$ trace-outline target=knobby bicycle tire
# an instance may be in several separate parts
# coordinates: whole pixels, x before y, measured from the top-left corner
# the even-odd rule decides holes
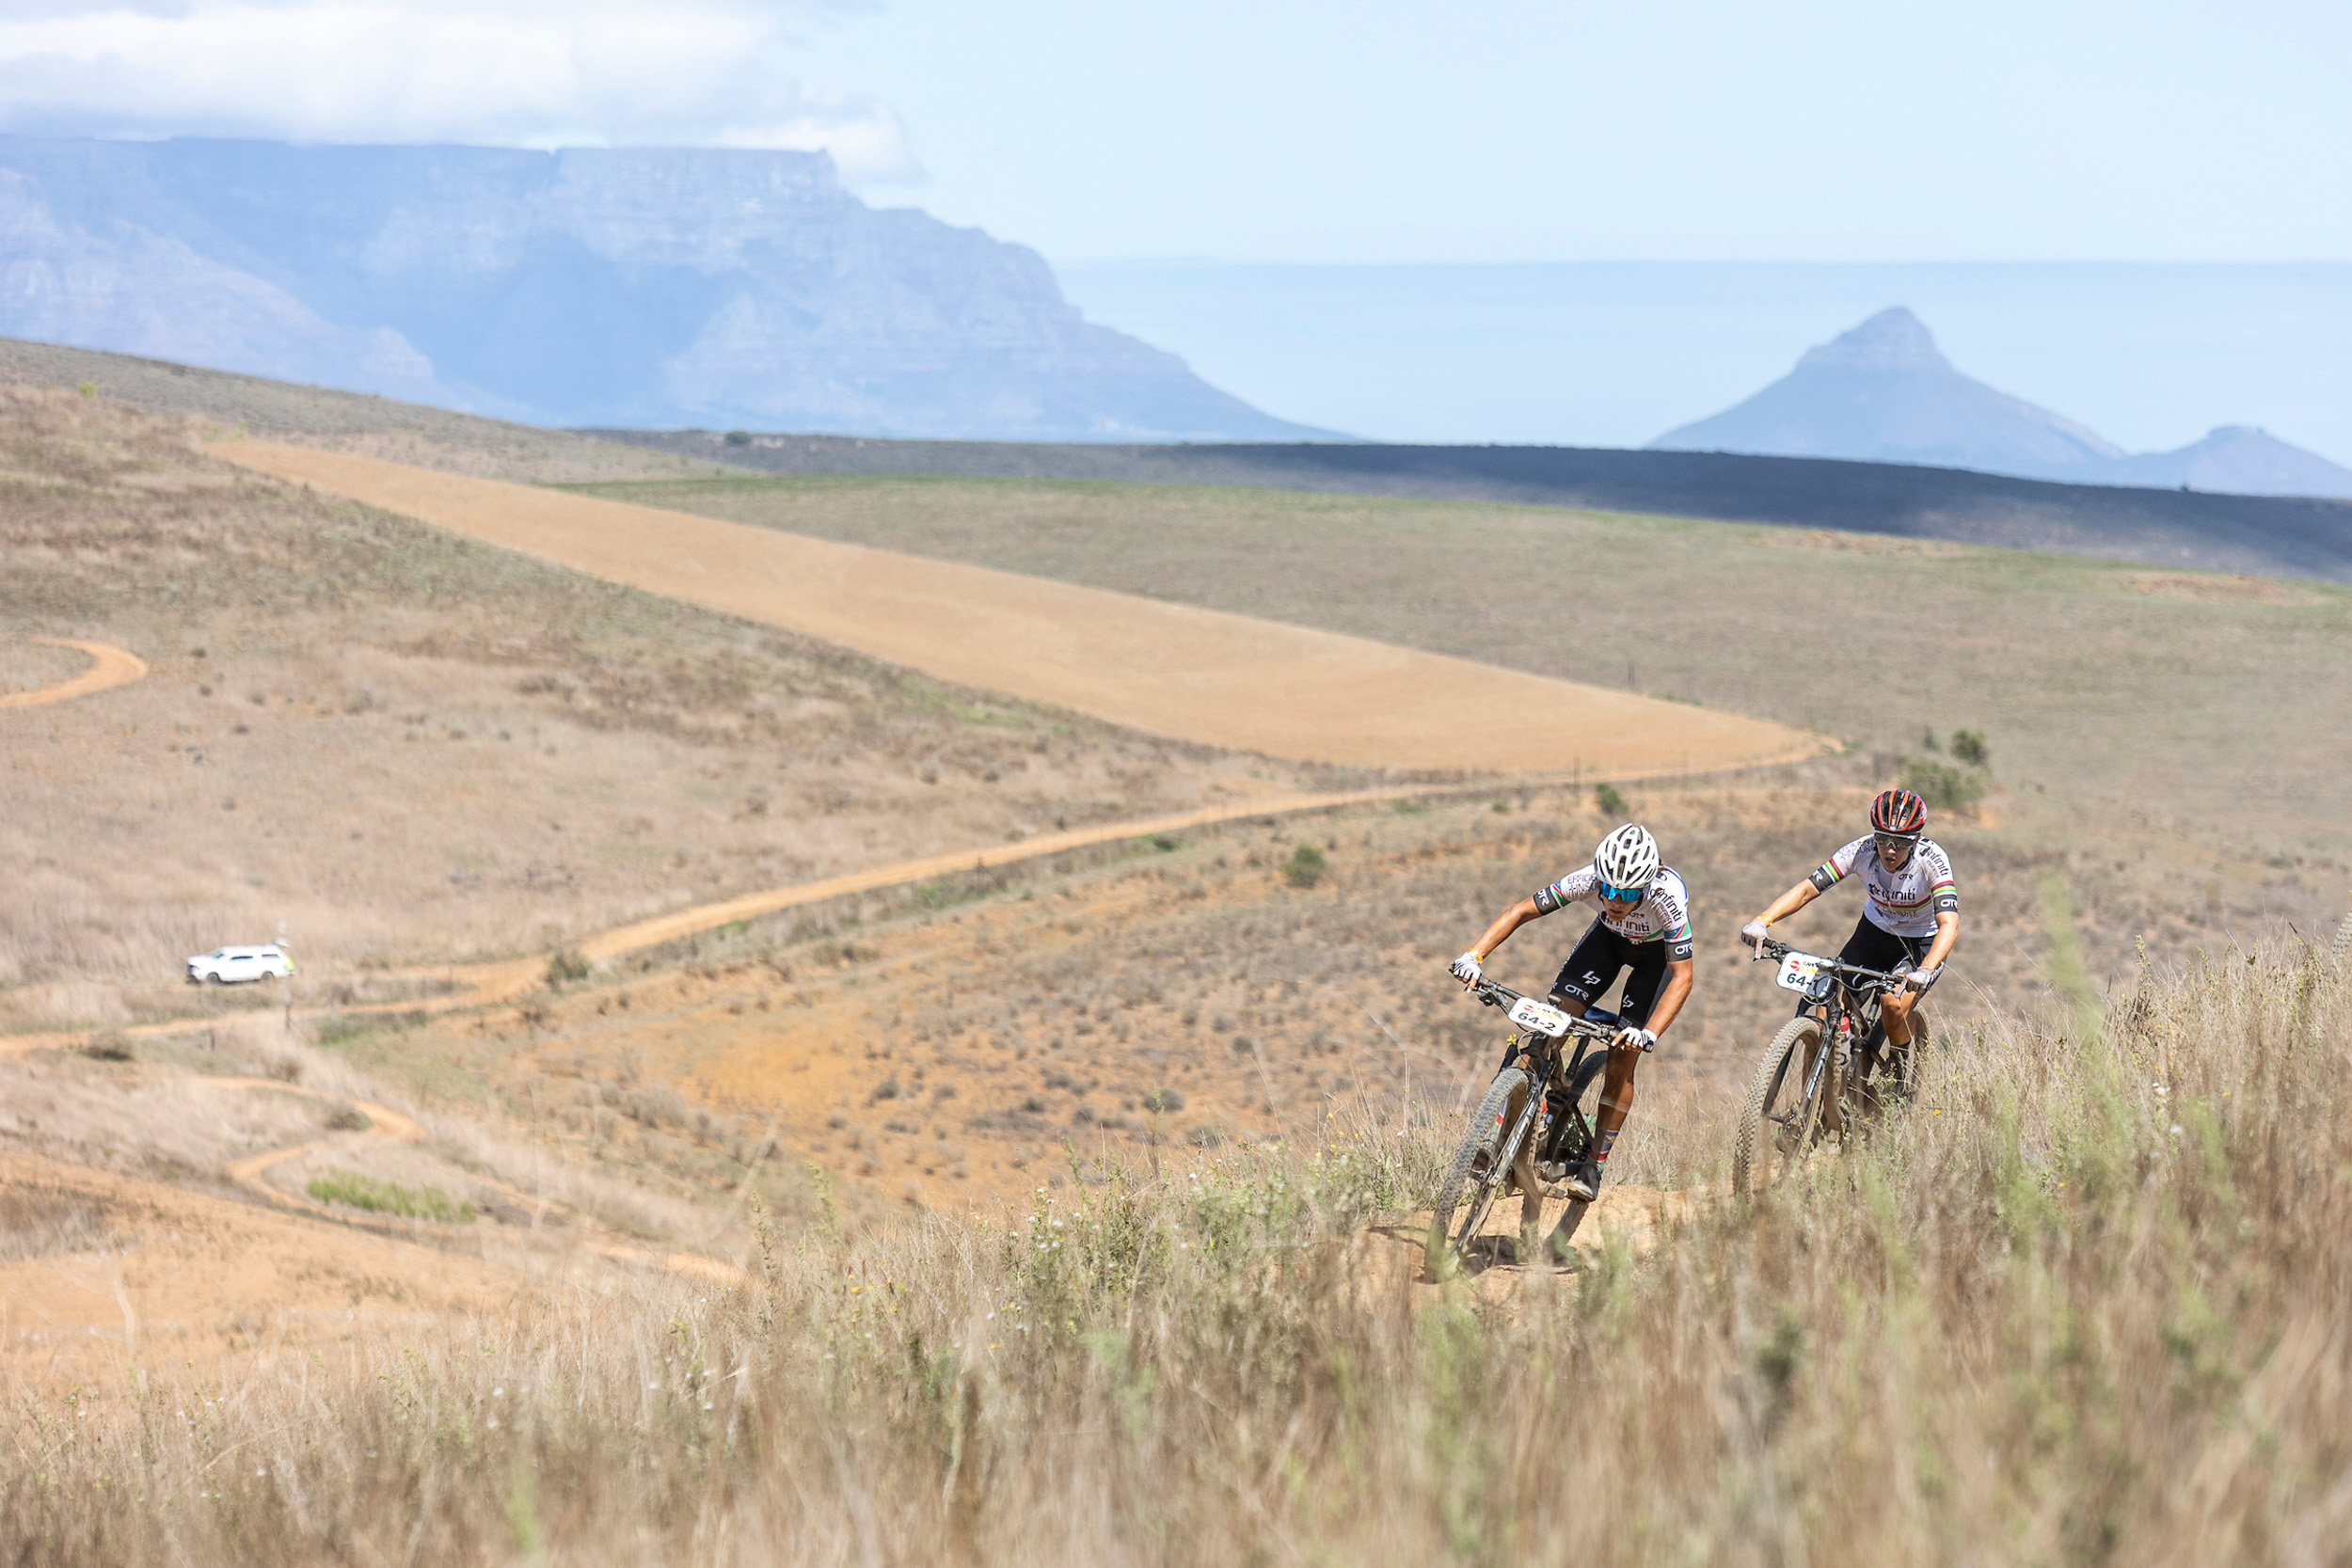
[[[1810,1145],[1820,1112],[1820,1101],[1836,1088],[1833,1072],[1825,1069],[1811,1097],[1804,1097],[1811,1050],[1824,1048],[1820,1021],[1802,1015],[1783,1027],[1760,1056],[1736,1134],[1732,1174],[1734,1194],[1743,1196],[1774,1183],[1791,1159]],[[1775,1103],[1791,1104],[1794,1114],[1788,1121],[1768,1121]],[[1792,1087],[1802,1105],[1784,1099],[1781,1090]]]
[[[1432,1222],[1433,1271],[1440,1274],[1460,1257],[1464,1245],[1477,1233],[1500,1189],[1481,1181],[1455,1234],[1452,1222],[1474,1170],[1491,1170],[1503,1152],[1497,1148],[1518,1116],[1515,1096],[1532,1089],[1531,1075],[1519,1068],[1505,1068],[1493,1081],[1473,1116],[1440,1189]]]

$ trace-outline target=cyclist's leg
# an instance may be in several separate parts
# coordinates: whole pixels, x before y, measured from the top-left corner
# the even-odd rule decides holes
[[[1608,980],[1580,999],[1588,1004],[1604,991],[1621,970],[1629,969],[1618,1012],[1629,1023],[1644,1024],[1654,1004],[1667,966],[1664,942],[1633,943],[1597,925],[1578,950],[1580,956],[1595,959],[1571,978],[1581,982],[1596,972],[1605,974]],[[1638,1047],[1613,1047],[1608,1053],[1595,1138],[1581,1181],[1570,1185],[1574,1194],[1580,1185],[1597,1195],[1602,1172],[1633,1103],[1633,1078],[1642,1053]]]
[[[1613,985],[1625,961],[1619,957],[1620,940],[1597,918],[1563,966],[1550,990],[1550,996],[1567,1011],[1581,1015]]]
[[[1668,968],[1666,942],[1631,943],[1616,938],[1630,971],[1626,981],[1618,1013],[1629,1025],[1645,1025]],[[1594,1158],[1605,1162],[1634,1101],[1634,1074],[1644,1053],[1636,1046],[1618,1046],[1609,1052]]]
[[[1905,960],[1915,963],[1926,946],[1923,940],[1901,937],[1884,930],[1864,913],[1840,955],[1841,961],[1867,969],[1891,971]],[[1910,999],[1899,991],[1890,991],[1882,996],[1880,1019],[1889,1043],[1899,1050],[1908,1046],[1912,1036],[1909,1025]]]

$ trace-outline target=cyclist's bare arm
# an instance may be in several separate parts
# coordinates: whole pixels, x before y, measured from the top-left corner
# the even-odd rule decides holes
[[[1481,963],[1514,932],[1521,926],[1541,917],[1534,897],[1530,895],[1518,901],[1497,917],[1469,952]],[[1475,980],[1463,980],[1466,989],[1474,986]]]
[[[1808,878],[1794,886],[1781,895],[1757,917],[1760,923],[1768,927],[1787,918],[1803,909],[1820,895],[1821,890]]]
[[[1936,932],[1924,958],[1918,966],[1922,971],[1937,971],[1956,944],[1960,921],[1957,911],[1940,911],[1935,913]]]
[[[1653,1037],[1662,1037],[1692,991],[1694,974],[1694,961],[1691,959],[1671,960],[1666,967],[1665,980],[1645,1026]]]

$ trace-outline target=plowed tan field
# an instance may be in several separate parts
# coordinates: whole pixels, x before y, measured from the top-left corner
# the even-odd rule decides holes
[[[1623,779],[1769,764],[1820,753],[1820,737],[1775,723],[1502,669],[1354,637],[568,493],[422,470],[369,458],[249,439],[214,444],[213,453],[251,469],[392,511],[612,581],[816,637],[938,677],[1059,706],[1173,738],[1303,761],[1418,770],[1586,774]]]

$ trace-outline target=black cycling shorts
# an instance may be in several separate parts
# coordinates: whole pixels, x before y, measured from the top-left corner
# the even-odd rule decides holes
[[[1668,965],[1668,942],[1661,938],[1643,942],[1629,941],[1597,919],[1568,958],[1551,990],[1551,994],[1578,1005],[1568,1010],[1581,1011],[1607,992],[1623,970],[1629,969],[1618,1012],[1629,1024],[1645,1025]]]
[[[1887,931],[1871,921],[1866,912],[1858,921],[1857,926],[1839,956],[1841,961],[1860,967],[1892,973],[1897,964],[1907,958],[1915,966],[1922,961],[1931,939],[1902,937]]]

